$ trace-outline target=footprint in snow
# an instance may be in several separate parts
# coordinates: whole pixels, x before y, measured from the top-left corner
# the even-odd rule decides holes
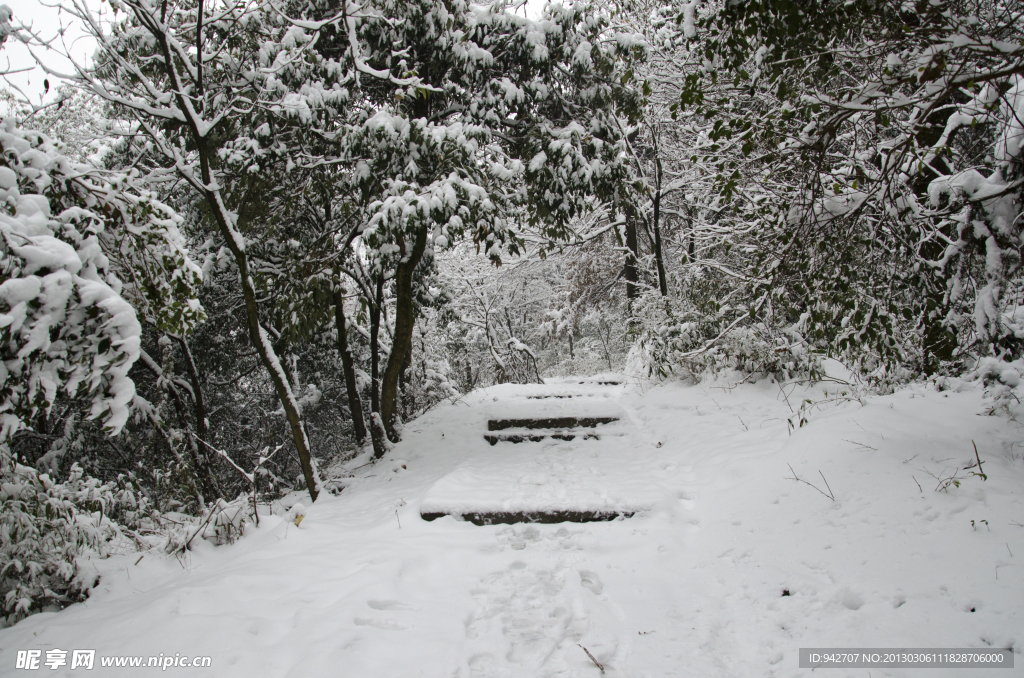
[[[417,606],[408,604],[393,600],[368,600],[367,605],[372,608],[378,610],[417,611],[423,609]]]
[[[497,540],[501,548],[507,546],[515,550],[523,550],[532,545],[539,545],[548,550],[573,550],[577,551],[583,548],[581,541],[584,537],[585,530],[580,529],[571,531],[564,527],[560,527],[556,530],[547,529],[543,531],[537,526],[528,524],[524,526],[510,526],[497,531]]]
[[[367,626],[377,628],[384,630],[404,630],[410,628],[410,625],[398,620],[388,618],[356,616],[353,621],[356,626]],[[374,610],[383,611],[417,611],[423,608],[393,600],[366,600],[367,606]]]
[[[581,585],[596,595],[602,594],[603,589],[603,583],[596,573],[586,570],[580,571]]]
[[[628,648],[620,647],[617,630],[622,626],[620,616],[610,610],[602,594],[605,586],[596,572],[578,569],[563,561],[549,568],[532,566],[521,560],[515,560],[505,569],[486,576],[471,593],[476,601],[476,609],[466,621],[466,632],[473,654],[463,669],[455,674],[461,678],[548,678],[595,675],[596,667],[584,651],[584,646],[603,664],[603,678],[625,678],[625,674],[616,666]]]
[[[478,604],[466,623],[466,637],[497,652],[476,655],[470,662],[468,677],[495,678],[505,675],[526,676],[541,678],[571,675],[580,651],[576,646],[589,626],[589,615],[578,592],[567,586],[568,577],[576,575],[562,564],[550,569],[528,567],[523,561],[515,561],[507,569],[487,575],[472,593]]]
[[[401,622],[395,620],[363,617],[355,617],[353,621],[356,626],[367,626],[377,628],[384,630],[404,630],[410,628],[410,626]]]

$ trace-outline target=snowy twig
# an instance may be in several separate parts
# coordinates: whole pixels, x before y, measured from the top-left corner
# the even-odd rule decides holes
[[[956,468],[952,474],[947,477],[942,477],[941,474],[935,474],[922,467],[920,470],[938,481],[935,491],[948,491],[948,487],[952,485],[958,488],[960,485],[961,478],[958,477],[959,468]]]
[[[236,463],[231,458],[227,453],[211,445],[194,433],[192,433],[193,437],[202,444],[228,461],[231,466],[232,466],[252,484],[255,484],[255,471],[251,474],[245,471]]]
[[[189,539],[180,546],[174,549],[173,553],[176,555],[187,550],[192,540],[203,531],[213,517],[223,511],[223,507],[217,507],[216,510],[211,509],[207,517],[202,524],[189,538]]]
[[[787,478],[809,485],[825,496],[829,498],[834,502],[835,498],[823,474],[819,469],[819,473],[822,477],[828,489],[828,493],[822,490],[808,481],[799,478],[793,469],[791,465],[787,464],[793,474],[793,478]]]
[[[976,457],[977,462],[978,472],[972,472],[972,474],[982,478],[982,480],[987,480],[987,475],[983,471],[982,465],[976,444],[972,439],[972,445],[974,449]]]
[[[602,675],[606,674],[605,673],[605,667],[592,655],[588,649],[580,644],[578,644],[592,661],[599,669]]]

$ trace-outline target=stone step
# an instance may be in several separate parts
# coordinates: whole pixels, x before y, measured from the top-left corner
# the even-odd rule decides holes
[[[535,395],[527,396],[527,399],[566,399],[578,397],[585,397],[581,395],[565,395],[551,394],[549,395]]]
[[[553,418],[494,419],[488,421],[488,431],[498,431],[513,428],[540,429],[558,429],[595,428],[599,425],[611,423],[619,420],[618,417],[555,417]]]
[[[578,437],[584,440],[600,440],[600,436],[595,433],[575,434],[577,433],[552,433],[550,434],[485,434],[484,438],[493,446],[500,442],[510,442],[516,444],[526,442],[539,442],[549,437],[556,440],[571,441]]]
[[[517,511],[471,512],[459,514],[436,512],[427,512],[421,513],[421,518],[426,521],[432,521],[448,515],[467,521],[479,526],[499,524],[532,523],[551,523],[572,522],[577,523],[614,521],[619,518],[629,518],[635,515],[635,511],[598,511],[576,510],[562,510],[560,511],[541,511],[527,512]]]

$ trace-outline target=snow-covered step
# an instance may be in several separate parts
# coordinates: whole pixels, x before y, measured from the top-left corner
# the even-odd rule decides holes
[[[623,474],[623,468],[629,466],[630,448],[623,437],[611,440],[567,441],[547,439],[538,444],[509,446],[498,449],[486,447],[437,481],[427,493],[420,507],[420,514],[426,521],[448,515],[478,524],[525,522],[586,522],[627,517],[651,507],[649,480],[644,474]]]
[[[603,511],[557,510],[555,511],[538,511],[532,512],[516,511],[467,512],[460,514],[461,519],[479,526],[501,524],[532,523],[550,523],[573,522],[577,523],[598,522],[606,522],[622,518],[631,518],[636,511]],[[427,513],[421,512],[421,517],[427,522],[453,514],[446,512],[439,512]]]
[[[566,379],[549,385],[510,385],[493,389],[480,402],[476,421],[483,439],[478,448],[429,488],[418,509],[425,521],[450,516],[480,525],[504,523],[535,522],[549,523],[606,521],[630,517],[651,507],[650,479],[645,472],[623,474],[623,470],[635,465],[634,425],[618,402],[618,389],[610,388],[602,382],[621,382],[621,376],[609,374],[589,379],[580,385]]]
[[[627,518],[652,507],[649,481],[643,473],[622,475],[632,462],[632,429],[626,420],[615,417],[575,417],[572,422],[591,426],[548,430],[523,428],[521,423],[483,435],[491,447],[484,447],[437,481],[427,493],[420,507],[420,514],[427,521],[448,515],[480,525],[527,522],[592,522]],[[494,447],[499,442],[525,442],[530,444]]]
[[[528,399],[536,400],[545,399],[567,399],[576,398],[595,397],[597,394],[570,393],[572,394],[547,394],[529,395],[525,397]]]
[[[600,440],[602,436],[613,435],[624,435],[620,428],[607,426],[619,421],[618,416],[591,417],[583,416],[568,416],[562,417],[508,419],[488,420],[488,431],[505,431],[501,434],[489,433],[484,435],[484,439],[492,446],[500,442],[509,442],[515,444],[527,442],[540,442],[546,440],[572,441],[576,439],[587,440]],[[602,432],[589,431],[598,427],[602,426]]]
[[[545,433],[540,433],[533,432],[529,433],[489,434],[484,434],[484,438],[493,446],[500,442],[509,442],[515,444],[527,442],[540,442],[549,438],[555,440],[572,441],[578,437],[582,440],[600,440],[601,436],[596,433],[559,432]]]
[[[507,419],[494,419],[488,420],[488,431],[498,431],[513,428],[538,429],[560,429],[595,428],[600,425],[619,421],[618,417],[607,416],[603,417],[589,417],[585,416],[575,417],[567,417],[529,418]]]

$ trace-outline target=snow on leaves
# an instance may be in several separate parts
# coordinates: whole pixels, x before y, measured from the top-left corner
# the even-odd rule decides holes
[[[105,427],[116,433],[126,423],[135,389],[127,373],[139,355],[140,313],[169,332],[186,332],[203,314],[194,292],[202,274],[187,255],[175,213],[146,193],[134,190],[128,176],[104,177],[88,167],[72,164],[46,136],[18,129],[10,119],[0,129],[0,231],[3,237],[0,264],[0,394],[0,439],[6,440],[37,414],[51,407],[59,391],[92,400],[91,416],[102,420]]]
[[[984,352],[999,349],[1009,330],[1001,319],[1014,298],[1005,294],[1021,262],[1021,95],[1024,49],[1021,8],[1010,5],[959,5],[947,2],[823,2],[806,5],[790,0],[760,0],[748,3],[727,3],[721,12],[705,14],[697,24],[706,58],[716,70],[686,80],[678,109],[696,112],[715,124],[714,140],[742,140],[742,150],[728,143],[710,147],[702,158],[715,169],[722,197],[732,199],[744,180],[741,169],[756,162],[764,171],[767,189],[785,198],[781,201],[749,201],[748,217],[764,224],[763,252],[755,274],[764,277],[759,306],[768,309],[784,299],[790,315],[809,307],[815,337],[841,349],[869,345],[887,360],[923,363],[928,371],[957,357],[954,347],[971,345]]]

